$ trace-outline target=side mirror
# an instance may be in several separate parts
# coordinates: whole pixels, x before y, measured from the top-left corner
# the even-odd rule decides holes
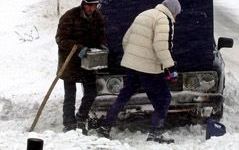
[[[218,40],[218,50],[219,50],[224,47],[231,48],[233,47],[233,44],[234,42],[232,38],[220,37]]]

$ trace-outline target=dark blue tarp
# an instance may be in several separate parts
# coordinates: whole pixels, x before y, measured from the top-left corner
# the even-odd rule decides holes
[[[177,63],[177,67],[179,71],[185,71],[200,70],[211,69],[213,60],[213,50],[215,46],[214,42],[213,27],[213,0],[181,0],[180,2],[182,6],[182,13],[177,17],[175,27],[175,31],[173,53],[174,58]],[[109,64],[110,70],[116,70],[120,68],[120,62],[123,54],[122,45],[122,38],[123,36],[134,19],[139,13],[147,9],[154,8],[158,4],[162,2],[162,0],[101,0],[101,9],[106,18],[106,23],[107,35],[108,43],[110,51],[109,58]]]

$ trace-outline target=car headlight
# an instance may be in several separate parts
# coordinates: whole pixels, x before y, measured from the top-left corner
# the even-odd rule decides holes
[[[105,76],[98,76],[96,82],[97,89],[98,95],[113,94],[118,94],[122,88],[123,86],[123,76],[117,75],[107,75]]]
[[[121,88],[122,88],[123,84],[121,83],[123,83],[121,79],[120,78],[112,77],[114,78],[109,78],[107,81],[106,85],[108,90],[113,94],[118,94],[119,93]]]
[[[199,72],[189,72],[183,73],[183,90],[190,91],[208,92],[215,92],[217,90],[218,82],[218,77],[217,72],[213,71],[203,71]]]

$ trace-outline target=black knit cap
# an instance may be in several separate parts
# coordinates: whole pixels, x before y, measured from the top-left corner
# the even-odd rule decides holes
[[[83,0],[81,1],[87,4],[98,4],[99,2],[99,0]]]

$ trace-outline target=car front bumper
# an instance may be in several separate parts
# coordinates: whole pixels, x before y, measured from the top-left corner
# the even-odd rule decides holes
[[[209,116],[209,115],[217,113],[219,111],[221,111],[219,105],[220,107],[223,102],[223,96],[222,94],[214,93],[205,93],[186,91],[182,91],[178,92],[171,92],[172,97],[168,113],[172,113],[189,112],[202,116]],[[136,94],[132,96],[130,100],[122,111],[124,112],[131,113],[151,113],[153,110],[153,108],[145,93],[139,93],[141,94]],[[117,95],[101,95],[103,96],[98,96],[93,104],[92,109],[92,110],[96,115],[98,111],[104,114],[106,113],[106,112],[113,103],[117,97]]]

